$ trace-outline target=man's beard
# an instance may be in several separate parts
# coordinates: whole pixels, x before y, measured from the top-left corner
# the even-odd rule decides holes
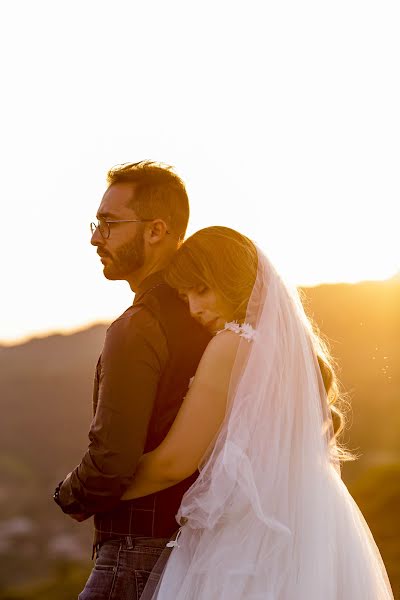
[[[104,266],[104,275],[107,279],[114,280],[120,280],[127,279],[131,273],[135,272],[143,266],[145,261],[143,231],[138,231],[135,237],[129,242],[123,245],[114,252],[112,257],[108,256],[111,259],[109,264]]]

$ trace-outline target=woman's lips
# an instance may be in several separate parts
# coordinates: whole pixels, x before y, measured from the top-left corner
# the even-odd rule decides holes
[[[219,329],[218,324],[220,320],[220,318],[218,317],[214,319],[209,321],[204,325],[210,332],[214,333]]]

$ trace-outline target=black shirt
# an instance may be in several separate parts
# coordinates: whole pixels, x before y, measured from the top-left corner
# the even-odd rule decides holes
[[[211,336],[190,317],[187,307],[163,280],[162,272],[151,274],[140,286],[132,306],[113,322],[107,331],[104,348],[97,364],[93,397],[93,419],[89,434],[90,444],[80,464],[62,484],[59,494],[59,504],[66,513],[84,512],[95,515],[96,542],[124,535],[146,535],[156,537],[167,537],[173,533],[175,526],[174,516],[179,506],[182,495],[193,481],[194,477],[161,492],[131,501],[120,502],[121,496],[132,480],[138,462],[142,454],[151,450],[161,443],[173,422],[198,363]]]

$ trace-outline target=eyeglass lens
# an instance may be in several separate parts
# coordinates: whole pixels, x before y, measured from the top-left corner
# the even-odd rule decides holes
[[[92,235],[93,235],[96,229],[98,228],[100,233],[101,234],[103,238],[107,239],[109,236],[110,231],[108,223],[104,220],[100,218],[97,222],[97,224],[93,222],[90,225],[90,227]]]

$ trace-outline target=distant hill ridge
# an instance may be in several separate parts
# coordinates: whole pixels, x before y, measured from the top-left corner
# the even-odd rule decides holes
[[[99,324],[73,334],[57,335],[31,340],[26,343],[0,349],[0,374],[2,418],[0,422],[1,447],[4,451],[18,454],[21,450],[21,440],[15,440],[15,426],[29,447],[29,460],[40,470],[31,441],[38,437],[38,445],[51,449],[51,470],[70,464],[70,451],[78,459],[86,443],[86,434],[91,416],[91,391],[94,369],[104,341],[107,324]],[[306,310],[331,342],[332,351],[340,366],[340,376],[345,388],[353,393],[353,405],[368,407],[368,413],[361,411],[353,425],[352,436],[357,446],[366,443],[369,448],[375,442],[371,432],[359,439],[358,430],[370,425],[375,429],[376,442],[384,434],[376,428],[382,427],[391,440],[390,428],[394,420],[398,425],[399,408],[394,396],[399,393],[400,279],[396,278],[384,282],[365,282],[357,284],[329,284],[302,289]],[[62,422],[64,431],[71,426],[71,431],[66,438],[66,447],[62,449],[56,429]],[[54,450],[54,443],[61,450],[59,455]],[[387,419],[389,409],[392,418]]]
[[[41,560],[52,561],[52,550],[46,550],[48,540],[57,538],[60,532],[78,537],[83,547],[90,548],[90,523],[75,529],[50,499],[56,483],[78,464],[87,447],[87,435],[92,415],[92,385],[95,366],[102,348],[107,324],[100,324],[72,334],[55,335],[0,349],[0,523],[10,523],[27,516],[31,519],[33,532],[25,544],[42,544]],[[350,392],[352,407],[351,426],[347,431],[347,446],[360,452],[362,458],[343,467],[344,481],[350,486],[372,529],[390,570],[393,583],[400,586],[400,556],[398,507],[400,503],[400,403],[400,278],[395,278],[389,281],[354,284],[327,284],[302,290],[306,310],[329,340],[340,369],[339,375],[345,389]],[[15,542],[15,572],[25,572],[29,565],[20,551],[21,542],[18,538]],[[0,579],[8,580],[10,568],[0,547],[0,557],[5,564],[0,570]]]
[[[400,293],[399,289],[400,285],[400,271],[391,278],[381,281],[365,281],[354,283],[328,283],[312,286],[302,286],[298,288],[308,297],[320,296],[324,298],[331,295],[332,290],[348,293],[355,288],[358,290],[357,295],[362,294],[367,290],[367,295],[381,297],[389,292],[390,296],[398,299]],[[78,336],[92,330],[101,332],[106,329],[110,322],[100,322],[92,325],[84,326],[77,328],[72,328],[71,331],[56,331],[48,335],[44,334],[34,335],[28,339],[12,343],[0,341],[0,354],[11,348],[16,348],[53,338],[59,338],[63,339],[67,337]]]
[[[78,459],[86,444],[86,434],[91,416],[91,390],[95,365],[103,344],[107,324],[99,324],[75,333],[33,339],[23,344],[0,348],[0,378],[1,394],[0,405],[3,417],[0,422],[1,447],[3,451],[19,454],[21,450],[21,436],[29,449],[29,460],[37,469],[42,470],[35,458],[35,445],[46,448],[47,462],[57,471],[70,464],[71,453]],[[399,407],[396,399],[399,395],[400,279],[394,278],[388,281],[351,284],[329,284],[302,289],[306,310],[317,324],[322,332],[330,341],[333,353],[340,366],[340,376],[345,388],[353,394],[353,404],[357,414],[351,433],[352,442],[364,449],[376,445],[379,450],[387,439],[392,439],[391,428],[394,422],[399,425]],[[65,445],[61,444],[59,430],[72,429],[65,437]],[[365,427],[368,432],[366,436],[360,434]],[[389,409],[391,414],[389,423],[387,419]]]

